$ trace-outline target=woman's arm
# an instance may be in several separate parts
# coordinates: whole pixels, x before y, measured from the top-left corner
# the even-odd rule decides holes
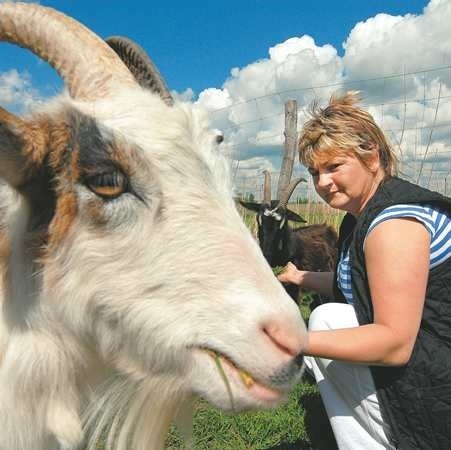
[[[422,316],[429,270],[430,238],[424,226],[414,219],[403,218],[385,221],[373,229],[367,237],[364,250],[369,284],[374,311],[374,323],[356,328],[326,331],[310,332],[308,345],[305,354],[366,364],[403,365],[408,362],[417,336]]]
[[[307,290],[311,290],[330,298],[333,298],[333,272],[315,272],[299,270],[296,267],[293,263],[289,262],[282,273],[277,276],[280,282],[296,284]]]

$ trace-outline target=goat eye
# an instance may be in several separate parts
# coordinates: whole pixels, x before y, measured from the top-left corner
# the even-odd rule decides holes
[[[112,172],[106,172],[93,175],[86,178],[86,184],[88,188],[96,194],[104,198],[110,199],[118,197],[126,191],[128,185],[126,177],[122,173],[118,171]]]

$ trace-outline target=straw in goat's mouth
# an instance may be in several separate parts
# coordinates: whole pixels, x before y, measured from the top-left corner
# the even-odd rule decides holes
[[[210,349],[204,349],[212,358],[214,360],[220,374],[226,386],[228,394],[230,398],[231,404],[231,408],[233,411],[235,410],[233,396],[231,386],[226,374],[222,365],[221,360],[222,359],[236,369],[244,385],[249,389],[253,385],[255,381],[249,373],[242,369],[236,366],[229,358]]]
[[[253,376],[246,371],[242,369],[230,358],[220,352],[205,347],[201,349],[206,352],[214,361],[221,377],[227,389],[228,394],[230,398],[232,410],[234,411],[234,404],[231,386],[227,375],[224,368],[224,363],[237,372],[241,380],[251,396],[268,403],[269,404],[274,404],[281,399],[284,391],[264,384],[257,379],[254,379]]]
[[[206,352],[215,360],[216,364],[222,365],[221,364],[220,359],[224,359],[228,363],[237,370],[242,381],[246,388],[250,388],[255,382],[251,375],[246,371],[236,366],[229,358],[210,349],[206,349]],[[223,370],[221,365],[221,370]]]
[[[247,388],[249,388],[254,384],[254,380],[251,375],[250,375],[245,371],[241,369],[239,369],[239,373],[240,377]]]

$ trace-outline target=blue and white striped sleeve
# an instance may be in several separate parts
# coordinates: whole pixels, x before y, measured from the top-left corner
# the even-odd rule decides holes
[[[413,204],[409,205],[401,204],[388,207],[381,211],[371,224],[368,230],[367,235],[378,225],[383,222],[390,219],[406,217],[414,218],[424,225],[432,238],[435,228],[435,223],[432,215],[433,209]]]
[[[417,220],[425,226],[429,233],[431,239],[430,254],[430,269],[442,263],[451,256],[451,221],[449,216],[431,207],[413,204],[400,204],[383,209],[370,225],[366,236],[378,225],[383,222],[390,219],[406,217],[413,218]]]

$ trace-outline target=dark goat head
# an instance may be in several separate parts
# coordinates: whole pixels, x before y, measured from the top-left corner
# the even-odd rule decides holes
[[[303,218],[293,211],[287,208],[288,201],[296,186],[302,181],[307,181],[303,178],[296,179],[291,182],[281,194],[279,200],[271,200],[271,183],[269,171],[265,171],[264,199],[261,203],[257,202],[249,202],[240,200],[240,204],[247,209],[257,213],[258,232],[258,236],[260,247],[264,255],[268,262],[272,267],[286,264],[284,255],[287,241],[288,221],[304,223],[307,222]]]

